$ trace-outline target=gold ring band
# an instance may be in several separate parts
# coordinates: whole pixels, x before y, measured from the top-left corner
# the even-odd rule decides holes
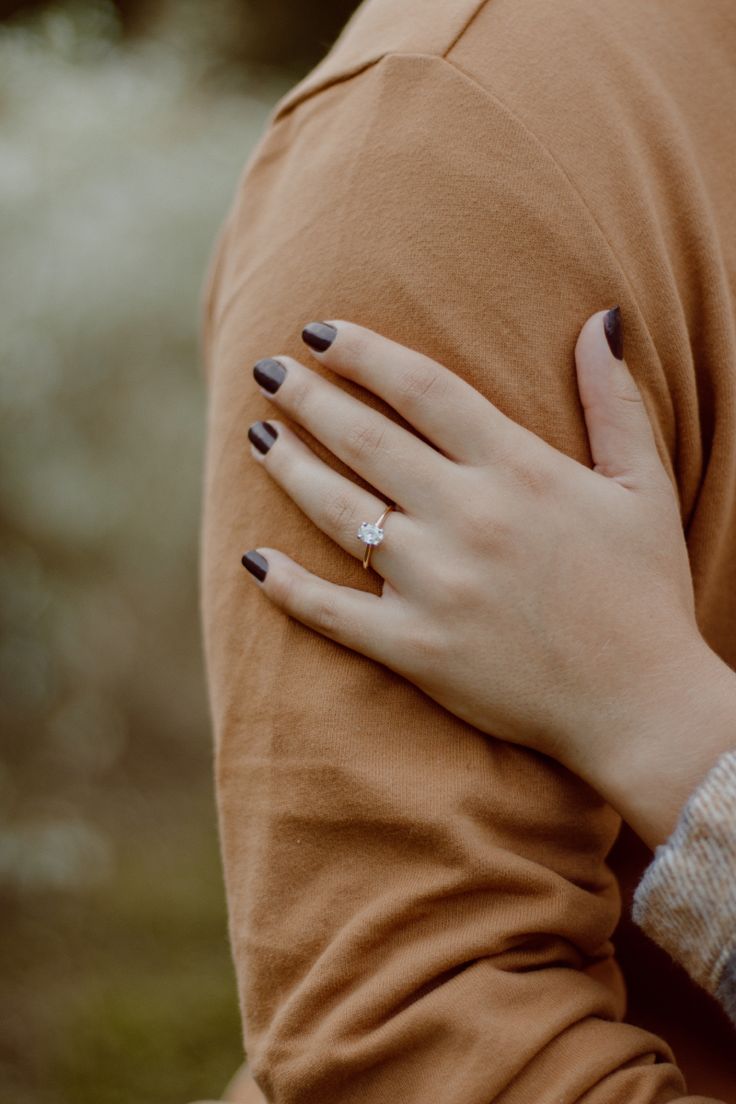
[[[378,519],[375,523],[370,523],[366,522],[362,523],[356,535],[366,545],[363,560],[363,566],[366,570],[369,566],[373,548],[382,542],[384,537],[382,525],[389,512],[394,508],[394,504],[388,504]]]

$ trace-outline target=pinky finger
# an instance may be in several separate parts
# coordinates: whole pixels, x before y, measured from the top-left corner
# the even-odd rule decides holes
[[[389,666],[396,662],[395,640],[398,635],[394,630],[395,614],[380,596],[329,582],[309,572],[289,557],[274,549],[262,548],[245,553],[242,558],[243,565],[254,577],[267,597],[279,608],[308,627],[337,642]]]

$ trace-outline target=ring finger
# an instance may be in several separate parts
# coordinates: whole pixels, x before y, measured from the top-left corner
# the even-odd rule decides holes
[[[252,424],[248,432],[254,458],[258,460],[308,518],[350,555],[362,559],[366,546],[356,536],[362,522],[375,522],[387,505],[384,501],[348,480],[322,461],[283,423],[270,419]],[[373,548],[370,565],[390,583],[395,584],[402,564],[406,567],[410,535],[407,528],[414,523],[401,511],[392,511],[387,522],[390,526],[390,539]]]

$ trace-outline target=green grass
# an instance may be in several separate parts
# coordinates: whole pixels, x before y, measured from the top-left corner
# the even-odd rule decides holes
[[[228,944],[213,812],[203,794],[185,808],[164,793],[150,822],[120,833],[119,854],[107,882],[92,892],[70,895],[34,895],[8,902],[0,970],[13,998],[4,1035],[8,1049],[4,1074],[0,1072],[0,1099],[22,1104],[182,1104],[200,1098],[217,1097],[242,1059],[239,1018]],[[108,818],[108,827],[114,827],[115,815]]]

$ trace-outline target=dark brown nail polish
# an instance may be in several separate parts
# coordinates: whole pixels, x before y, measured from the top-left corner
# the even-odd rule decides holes
[[[336,336],[337,332],[336,327],[324,322],[310,322],[302,331],[302,339],[307,345],[316,351],[322,352],[329,348]]]
[[[604,329],[605,335],[612,353],[617,360],[623,360],[624,355],[623,342],[623,329],[620,306],[616,306],[608,311],[604,318]]]
[[[250,426],[248,432],[248,437],[251,442],[260,453],[266,454],[272,446],[278,435],[277,431],[269,422],[259,421]]]
[[[241,561],[245,568],[261,582],[265,579],[268,569],[268,562],[261,554],[255,551],[249,551],[242,556]]]
[[[286,369],[282,363],[272,358],[266,358],[258,361],[253,368],[253,373],[258,384],[268,392],[272,394],[276,392],[283,382],[286,375]]]

